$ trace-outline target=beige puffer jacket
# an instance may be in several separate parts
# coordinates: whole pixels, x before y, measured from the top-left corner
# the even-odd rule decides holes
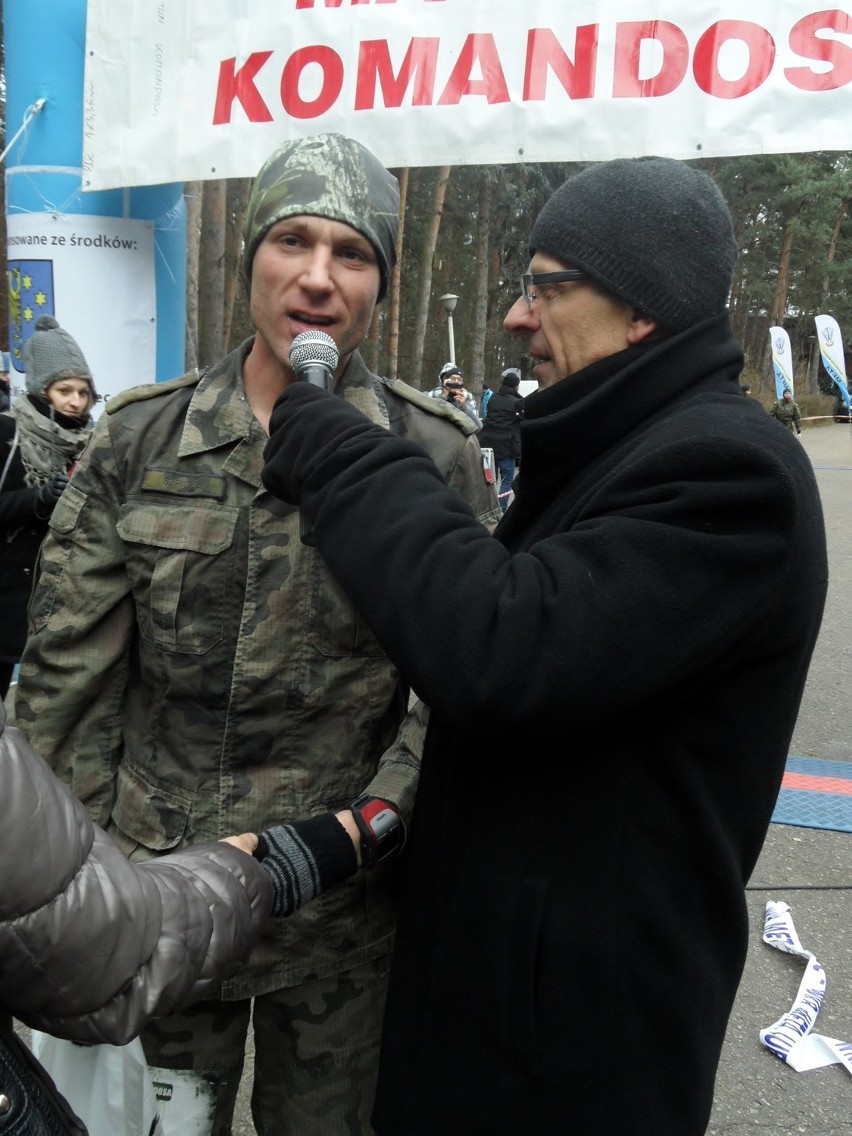
[[[5,725],[5,711],[0,703],[0,1006],[28,1025],[75,1040],[124,1044],[152,1018],[162,1016],[184,1003],[213,996],[221,982],[245,960],[272,906],[271,883],[256,861],[227,843],[206,844],[138,866],[129,862],[108,835],[91,822],[87,812],[28,745],[20,731]]]

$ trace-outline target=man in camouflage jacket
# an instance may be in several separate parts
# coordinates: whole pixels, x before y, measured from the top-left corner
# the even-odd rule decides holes
[[[801,417],[800,410],[792,395],[792,391],[788,388],[784,390],[782,398],[777,400],[770,409],[769,414],[794,434],[801,435]]]
[[[30,633],[16,698],[17,724],[133,859],[144,859],[190,844],[314,817],[340,817],[331,824],[350,849],[359,839],[348,807],[364,794],[389,804],[405,823],[413,802],[425,724],[422,706],[408,712],[408,689],[313,547],[300,539],[299,513],[266,493],[260,479],[269,415],[276,396],[294,379],[288,352],[296,333],[317,328],[332,336],[340,352],[335,391],[376,423],[419,442],[485,525],[500,517],[468,417],[416,390],[370,373],[357,350],[394,264],[398,205],[396,180],[362,146],[335,134],[286,144],[270,157],[257,177],[246,217],[244,269],[256,334],[206,373],[129,391],[111,400],[52,520],[30,609]],[[289,919],[273,921],[247,966],[225,987],[221,1001],[201,1003],[148,1029],[142,1038],[157,1081],[178,1070],[208,1094],[214,1134],[230,1132],[252,1002],[256,1056],[252,1108],[258,1133],[368,1133],[387,968],[392,936],[391,863],[358,872]]]

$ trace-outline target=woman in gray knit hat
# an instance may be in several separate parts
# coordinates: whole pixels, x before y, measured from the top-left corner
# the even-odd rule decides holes
[[[36,321],[34,331],[25,346],[26,393],[14,401],[9,411],[0,415],[0,536],[5,541],[0,567],[0,695],[5,697],[26,639],[26,610],[39,548],[46,533],[51,514],[88,439],[93,423],[90,412],[98,397],[89,367],[75,339],[47,314]]]

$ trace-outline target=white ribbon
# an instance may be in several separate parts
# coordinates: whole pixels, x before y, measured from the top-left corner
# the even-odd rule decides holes
[[[790,1010],[771,1026],[760,1031],[760,1041],[774,1054],[798,1072],[808,1071],[833,1064],[841,1064],[852,1075],[852,1044],[812,1033],[827,988],[825,971],[812,952],[805,950],[800,941],[793,922],[789,906],[783,902],[768,901],[766,905],[763,941],[778,950],[805,959],[807,965],[794,1002]]]

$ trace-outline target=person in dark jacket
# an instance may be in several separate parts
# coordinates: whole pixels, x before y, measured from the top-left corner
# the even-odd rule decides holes
[[[0,352],[0,413],[9,409],[11,401],[10,376],[10,354],[7,352]]]
[[[6,729],[6,712],[0,701],[0,762],[3,808],[0,824],[0,859],[3,865],[0,899],[0,1132],[61,1131],[51,1126],[66,1107],[50,1093],[50,1082],[12,1032],[12,1016],[37,1029],[80,1042],[125,1044],[149,1021],[193,1000],[216,995],[221,983],[244,961],[271,911],[274,889],[268,871],[229,843],[206,844],[141,865],[131,864],[111,838],[91,821],[85,809],[13,726]]]
[[[499,477],[499,488],[498,495],[501,509],[504,513],[508,507],[512,483],[515,476],[516,464],[521,452],[520,424],[523,416],[523,399],[519,392],[520,374],[517,368],[508,368],[503,371],[501,388],[489,399],[489,412],[479,438],[482,448],[489,447],[493,450]]]
[[[87,443],[93,424],[90,412],[98,397],[89,367],[77,342],[52,316],[40,316],[24,349],[26,393],[15,401],[7,413],[0,413],[0,533],[4,549],[0,564],[0,699],[6,698],[15,666],[22,654],[27,634],[27,606],[39,549],[46,534],[52,512],[69,479],[69,472]]]
[[[339,399],[298,383],[281,396],[273,413],[263,483],[301,508],[334,574],[431,711],[418,793],[402,861],[401,906],[373,1123],[377,1136],[565,1136],[697,1136],[707,1130],[719,1053],[747,952],[745,889],[772,816],[826,595],[827,565],[823,520],[812,468],[802,447],[739,390],[743,358],[725,310],[737,251],[729,211],[712,178],[682,162],[649,157],[594,164],[565,183],[545,204],[531,232],[529,269],[504,326],[526,341],[539,389],[524,400],[523,453],[512,506],[490,536],[415,447],[372,426]]]

